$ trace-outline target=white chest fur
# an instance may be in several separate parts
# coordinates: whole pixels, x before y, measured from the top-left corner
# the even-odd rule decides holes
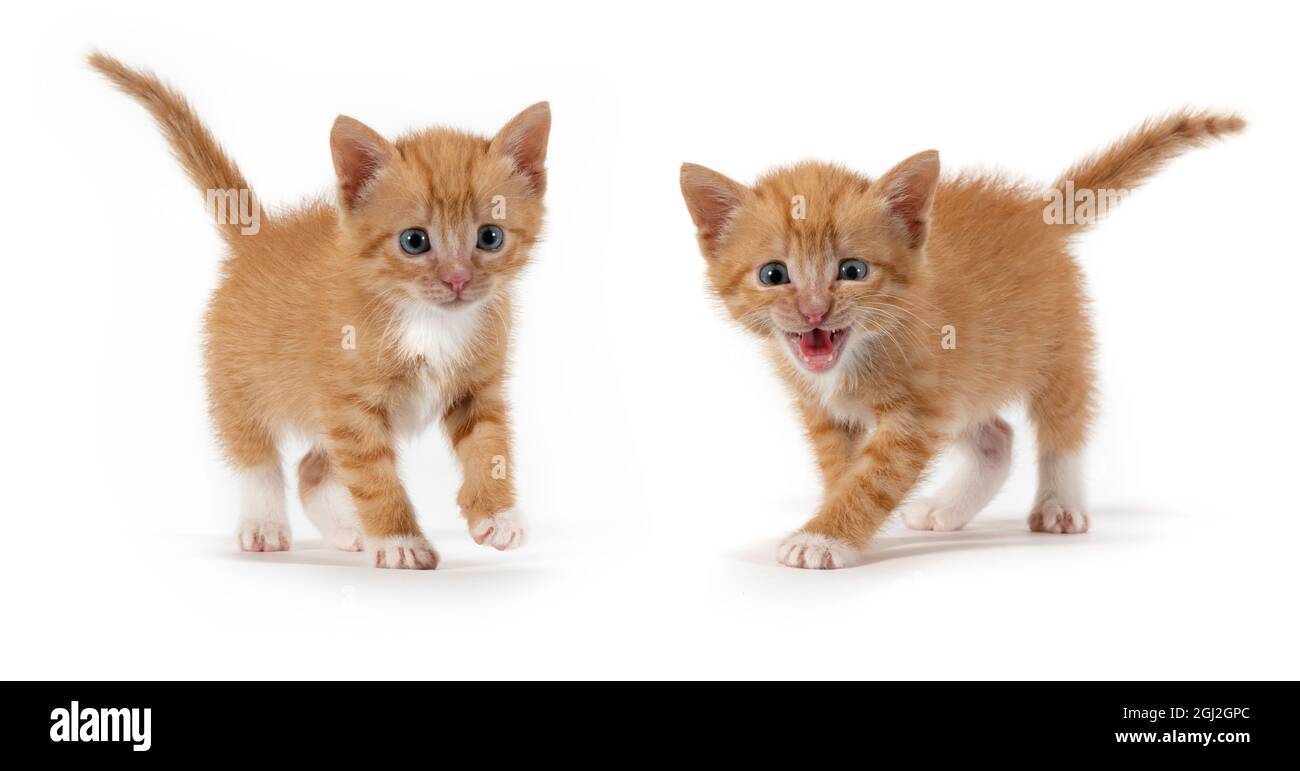
[[[399,436],[410,436],[421,432],[433,421],[440,417],[450,402],[449,396],[434,373],[426,368],[420,374],[420,380],[408,396],[392,413],[392,427]]]
[[[479,335],[484,309],[481,302],[467,308],[446,310],[428,303],[409,303],[398,308],[399,346],[403,354],[412,357],[423,357],[428,367],[435,372],[441,372],[464,362],[468,351]]]
[[[443,386],[450,371],[465,364],[470,350],[478,341],[484,314],[481,303],[464,309],[446,310],[426,304],[409,304],[398,310],[399,347],[403,355],[424,360],[419,381],[406,400],[394,413],[394,428],[401,434],[407,435],[419,432],[440,416],[449,404],[450,397]]]
[[[861,399],[837,394],[833,394],[822,402],[838,423],[865,431],[870,431],[874,429],[876,422],[875,414]]]
[[[810,375],[805,378],[808,387],[825,409],[839,424],[867,431],[874,429],[876,421],[874,413],[861,397],[846,394],[840,370],[820,375]]]
[[[841,425],[865,431],[874,430],[876,423],[875,414],[861,397],[852,395],[845,382],[848,368],[855,363],[852,359],[841,362],[839,366],[829,372],[814,374],[802,369],[793,357],[784,341],[774,341],[771,350],[779,367],[782,359],[788,359],[801,388],[807,396],[818,403]]]

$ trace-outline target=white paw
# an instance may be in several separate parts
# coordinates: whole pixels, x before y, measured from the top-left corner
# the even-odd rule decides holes
[[[928,531],[953,531],[961,528],[968,522],[968,518],[962,516],[954,508],[942,506],[938,501],[928,498],[918,498],[904,504],[901,511],[905,523],[910,529]]]
[[[252,520],[242,520],[239,525],[237,532],[237,538],[241,551],[262,552],[285,551],[289,550],[291,541],[289,528],[287,524],[272,521]]]
[[[363,551],[364,539],[351,495],[341,483],[333,480],[327,480],[310,491],[303,499],[303,511],[325,537],[327,542],[335,548],[345,551]]]
[[[791,567],[813,569],[836,569],[851,565],[857,551],[844,541],[820,534],[803,531],[799,531],[790,535],[779,544],[776,554],[777,559],[781,564]]]
[[[1088,532],[1089,519],[1080,507],[1064,507],[1054,498],[1049,498],[1036,507],[1029,517],[1029,526],[1032,531],[1062,534],[1075,534]]]
[[[526,523],[521,513],[514,508],[492,516],[479,519],[470,526],[470,532],[475,542],[481,545],[489,545],[502,551],[520,547],[525,543],[527,532]]]
[[[343,525],[332,530],[328,538],[329,543],[337,550],[357,552],[362,551],[364,547],[364,537],[359,528],[349,525]]]
[[[418,535],[407,535],[383,538],[369,539],[367,544],[372,564],[378,568],[382,568],[431,570],[437,567],[439,560],[438,553],[426,539]]]

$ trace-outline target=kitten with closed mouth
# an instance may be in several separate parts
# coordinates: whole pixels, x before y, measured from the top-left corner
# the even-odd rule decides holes
[[[1052,192],[1089,190],[1115,201],[1184,150],[1241,130],[1245,123],[1235,115],[1184,111],[1148,121],[1105,150],[1074,165],[1052,184],[1040,188],[987,174],[964,174],[941,179],[938,152],[919,152],[875,179],[832,163],[806,162],[773,170],[748,186],[694,163],[681,166],[681,187],[706,264],[708,285],[735,321],[767,342],[772,363],[787,385],[815,452],[823,481],[823,501],[805,525],[778,544],[777,561],[791,567],[826,569],[852,565],[883,523],[896,511],[912,529],[943,531],[963,527],[994,497],[1010,471],[1012,429],[997,413],[1011,403],[1025,403],[1036,433],[1040,484],[1027,521],[1033,531],[1074,535],[1090,528],[1083,495],[1082,456],[1094,406],[1093,336],[1080,269],[1071,255],[1071,242],[1091,221],[1049,217]],[[914,491],[936,455],[952,446],[960,465],[934,496],[921,498]]]
[[[313,445],[298,464],[297,489],[307,515],[336,549],[368,552],[369,563],[380,568],[433,569],[439,554],[424,536],[396,468],[399,441],[440,423],[464,472],[456,502],[474,541],[503,551],[523,545],[527,529],[515,501],[511,431],[505,385],[515,283],[542,231],[550,109],[544,101],[522,111],[491,138],[446,128],[421,129],[391,140],[351,117],[338,116],[327,142],[337,180],[336,195],[270,214],[258,208],[257,229],[216,218],[228,254],[205,320],[205,363],[211,415],[221,447],[239,477],[241,508],[236,536],[239,549],[257,552],[288,550],[291,543],[280,448],[284,435],[307,436]],[[229,192],[231,200],[249,200],[249,184],[179,93],[155,78],[102,54],[93,54],[90,64],[152,113],[191,180],[206,194]]]

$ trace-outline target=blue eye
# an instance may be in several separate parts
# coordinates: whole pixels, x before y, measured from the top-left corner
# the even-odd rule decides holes
[[[477,247],[482,250],[487,251],[495,251],[501,248],[504,242],[505,235],[502,229],[495,225],[484,225],[479,229],[478,234]]]
[[[850,259],[841,262],[839,268],[839,280],[856,281],[864,279],[867,275],[868,271],[868,264],[862,260]]]
[[[426,252],[430,249],[430,244],[428,236],[425,230],[418,228],[412,228],[402,232],[399,237],[399,243],[403,251],[410,255],[417,255]]]
[[[785,284],[789,284],[789,278],[786,266],[780,262],[771,262],[761,267],[759,271],[759,279],[762,284],[769,286]]]

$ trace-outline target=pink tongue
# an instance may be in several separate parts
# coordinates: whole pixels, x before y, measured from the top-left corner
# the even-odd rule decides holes
[[[825,329],[817,328],[800,336],[800,352],[806,356],[826,355],[833,352],[829,333]]]

